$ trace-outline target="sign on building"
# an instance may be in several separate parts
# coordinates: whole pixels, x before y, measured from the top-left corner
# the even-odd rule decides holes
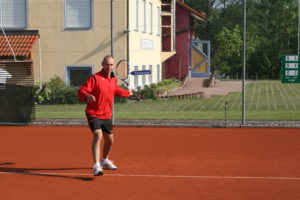
[[[141,70],[139,71],[133,71],[129,73],[132,75],[147,75],[151,74],[151,70]]]
[[[298,55],[284,55],[286,56],[282,56],[282,64],[281,75],[281,79],[282,83],[300,83],[300,61],[300,56]]]

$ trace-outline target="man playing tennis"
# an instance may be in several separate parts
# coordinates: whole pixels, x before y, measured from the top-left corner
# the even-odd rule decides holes
[[[111,118],[112,114],[112,108],[114,99],[114,95],[122,97],[129,97],[132,93],[132,91],[123,89],[117,85],[117,79],[113,73],[114,65],[114,58],[109,55],[103,58],[102,65],[102,70],[90,76],[88,80],[82,85],[78,91],[78,96],[82,101],[87,103],[86,110],[86,114],[88,121],[89,126],[93,134],[92,149],[94,164],[93,171],[95,176],[103,175],[102,169],[107,169],[114,170],[118,167],[112,163],[108,158],[111,151],[114,140],[112,128],[112,122]],[[100,161],[100,144],[103,136],[104,140],[103,151],[102,159]]]

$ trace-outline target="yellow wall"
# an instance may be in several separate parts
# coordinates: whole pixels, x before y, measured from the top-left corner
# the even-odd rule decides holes
[[[160,55],[161,51],[161,36],[158,32],[158,28],[157,7],[161,8],[161,1],[157,0],[146,0],[146,20],[147,18],[146,25],[146,32],[143,32],[142,22],[143,18],[143,0],[139,0],[139,26],[138,30],[135,30],[135,0],[131,0],[129,7],[129,47],[130,71],[134,71],[134,66],[138,66],[138,70],[142,70],[142,66],[145,65],[147,70],[149,70],[149,65],[152,65],[152,83],[155,83],[161,81],[157,79],[157,65],[160,65],[160,71],[161,69],[161,59]],[[149,2],[153,3],[153,28],[152,35],[150,32]],[[142,40],[147,43],[153,43],[153,49],[142,48],[141,44]],[[134,76],[130,75],[130,86],[134,86]],[[142,76],[138,76],[138,80],[139,86],[143,87],[142,82]],[[149,75],[146,75],[146,85],[149,85]],[[160,73],[160,79],[161,79],[161,71]]]
[[[42,77],[45,82],[56,75],[60,76],[61,78],[65,79],[65,69],[67,65],[77,66],[82,65],[92,65],[95,73],[101,69],[101,63],[103,56],[111,54],[110,41],[110,0],[93,0],[93,7],[92,28],[89,30],[66,30],[64,27],[64,0],[28,0],[28,29],[35,30],[39,30],[41,42],[41,55]],[[115,24],[114,29],[115,33],[114,38],[115,56],[117,60],[126,57],[126,43],[124,31],[126,27],[126,17],[125,17],[126,0],[114,0]],[[40,80],[38,70],[35,66],[35,79]],[[36,56],[39,52],[34,52]],[[34,50],[38,51],[38,47]]]
[[[101,69],[101,63],[103,56],[111,54],[110,4],[110,0],[93,0],[92,28],[88,30],[66,30],[64,27],[64,19],[65,15],[64,10],[65,3],[64,0],[28,0],[28,29],[35,30],[39,30],[41,44],[40,48],[35,49],[34,55],[41,55],[41,78],[39,75],[39,66],[35,68],[35,81],[41,80],[46,81],[57,75],[66,80],[66,66],[93,66],[94,73]],[[158,22],[157,7],[161,8],[161,0],[146,0],[147,8],[147,24],[146,33],[142,32],[142,26],[138,31],[134,30],[135,13],[134,0],[118,0],[114,0],[114,55],[116,59],[116,64],[119,60],[129,58],[130,64],[130,71],[134,71],[134,66],[139,66],[138,70],[142,70],[142,65],[146,65],[147,71],[152,64],[152,82],[155,83],[161,80],[161,71],[162,67],[161,60],[161,39],[160,30],[158,30]],[[153,3],[153,30],[151,35],[150,31],[149,3]],[[139,25],[142,25],[141,21],[143,17],[143,0],[139,0]],[[143,39],[153,44],[153,49],[143,49],[140,44]],[[127,1],[129,2],[129,32],[125,33],[127,22],[126,9],[127,11]],[[130,87],[134,88],[134,77],[130,75]],[[160,77],[157,79],[157,66],[160,65]],[[127,38],[129,38],[129,52],[129,56],[127,56]],[[142,86],[142,76],[138,76],[139,80],[139,86]],[[146,85],[149,85],[149,76],[146,76]],[[37,53],[39,49],[41,50],[41,54]]]

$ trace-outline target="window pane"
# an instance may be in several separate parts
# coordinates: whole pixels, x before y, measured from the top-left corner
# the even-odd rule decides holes
[[[65,18],[65,27],[68,28],[90,28],[92,27],[91,22],[91,16],[92,11],[91,7],[91,0],[66,0]]]
[[[138,77],[136,74],[134,77],[134,87],[137,88],[139,83],[138,82]],[[134,71],[138,71],[138,66],[135,66],[134,69]]]
[[[149,74],[149,84],[152,84],[152,73],[153,75],[152,70],[152,64],[151,66],[150,64],[149,69],[151,72],[151,74]]]
[[[91,74],[89,69],[85,70],[71,70],[70,73],[70,85],[73,86],[81,86],[88,78]]]
[[[161,20],[160,7],[157,7],[157,34],[160,35],[161,31]]]
[[[135,0],[135,17],[134,15],[135,21],[135,30],[138,30],[139,22],[138,18],[139,20],[139,5],[138,1],[140,0]]]
[[[153,4],[151,3],[149,3],[149,16],[150,24],[149,25],[150,29],[149,33],[152,34],[153,32],[153,6],[152,8]]]
[[[25,29],[27,25],[26,18],[27,20],[26,11],[26,0],[2,0],[2,4],[0,4],[1,15],[1,22],[4,28],[21,29]]]
[[[67,83],[72,86],[81,86],[92,74],[92,67],[84,66],[70,66],[66,68],[67,70]]]
[[[146,32],[146,2],[147,1],[143,0],[143,32]]]
[[[142,83],[144,87],[146,84],[146,75],[142,75]],[[142,70],[146,70],[146,66],[144,64],[142,67]]]
[[[157,65],[157,82],[161,81],[160,80],[160,75],[161,77],[160,72],[161,68],[160,70],[160,65]]]

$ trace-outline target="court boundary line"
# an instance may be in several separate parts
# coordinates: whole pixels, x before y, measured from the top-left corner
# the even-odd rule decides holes
[[[300,177],[279,177],[273,176],[275,177],[269,176],[219,176],[208,176],[194,175],[196,176],[188,175],[157,175],[153,174],[153,175],[148,174],[142,175],[144,174],[105,174],[102,176],[127,177],[143,177],[164,178],[182,178],[203,179],[250,179],[271,180],[293,180],[300,181]],[[45,175],[52,176],[50,175],[63,176],[90,176],[95,177],[91,174],[85,173],[49,173],[45,172],[45,173],[25,172],[1,172],[0,170],[0,174],[15,175],[19,174],[24,175]]]

